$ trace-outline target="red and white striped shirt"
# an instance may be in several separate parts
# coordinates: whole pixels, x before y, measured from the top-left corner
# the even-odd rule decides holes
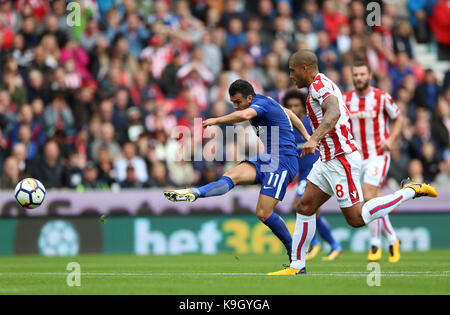
[[[381,143],[389,137],[388,117],[392,120],[396,119],[401,112],[390,95],[376,88],[371,88],[369,93],[362,97],[358,96],[355,90],[349,91],[343,95],[346,104],[350,112],[351,131],[357,142],[364,160],[368,159],[375,156],[383,155],[384,153],[380,148]]]
[[[320,155],[322,161],[328,161],[339,155],[352,152],[357,151],[357,145],[350,131],[349,112],[345,104],[340,90],[336,84],[334,83],[322,73],[318,73],[310,86],[306,104],[308,115],[311,121],[313,131],[316,130],[322,121],[325,112],[321,105],[329,96],[333,95],[338,99],[341,116],[336,124],[335,128],[323,137],[320,142]]]

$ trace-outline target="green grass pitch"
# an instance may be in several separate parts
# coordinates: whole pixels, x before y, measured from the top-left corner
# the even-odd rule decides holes
[[[269,277],[265,273],[283,268],[282,264],[287,262],[286,255],[248,255],[222,254],[209,256],[197,255],[165,256],[99,255],[85,255],[68,258],[53,258],[33,256],[0,257],[0,294],[143,294],[176,295],[192,294],[197,295],[218,295],[337,294],[450,294],[450,250],[435,250],[427,252],[403,252],[400,263],[392,264],[387,262],[386,251],[380,263],[380,286],[368,286],[367,279],[370,272],[367,268],[366,253],[346,253],[335,262],[322,262],[319,257],[307,264],[308,275],[302,276]],[[81,281],[80,286],[69,287],[66,280],[70,272],[66,269],[69,262],[78,262],[81,269]]]

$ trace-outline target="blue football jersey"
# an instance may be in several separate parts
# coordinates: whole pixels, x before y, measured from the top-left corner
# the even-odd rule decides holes
[[[315,155],[307,155],[301,158],[300,157],[304,143],[306,142],[305,140],[298,131],[294,127],[294,133],[297,151],[297,153],[299,157],[299,172],[301,173],[305,171],[305,170],[309,171],[312,167],[312,165],[316,162],[320,155],[317,151]],[[305,114],[303,118],[303,123],[306,129],[311,136],[313,132],[312,130],[311,125],[309,118]]]
[[[257,113],[257,116],[250,120],[251,125],[256,129],[256,133],[263,143],[265,147],[265,152],[271,155],[274,146],[278,146],[279,155],[297,155],[296,143],[295,140],[294,129],[286,113],[281,105],[271,98],[263,95],[257,94],[252,100],[250,107],[254,109]]]

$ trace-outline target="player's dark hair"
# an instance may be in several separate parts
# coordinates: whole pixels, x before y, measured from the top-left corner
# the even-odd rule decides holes
[[[290,99],[295,98],[300,99],[301,101],[303,106],[305,106],[306,102],[306,96],[303,92],[302,94],[298,89],[291,89],[286,92],[284,97],[282,101],[283,106],[286,107],[287,104]]]
[[[230,96],[233,96],[237,94],[237,93],[241,93],[245,98],[250,95],[254,97],[256,94],[252,85],[247,81],[240,79],[238,79],[231,84],[229,88],[229,92]]]
[[[365,66],[368,70],[369,73],[371,73],[371,69],[369,64],[363,60],[359,60],[355,62],[354,63],[352,66],[352,70],[355,67],[360,67]]]

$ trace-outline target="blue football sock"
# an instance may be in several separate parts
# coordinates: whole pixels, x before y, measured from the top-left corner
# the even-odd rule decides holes
[[[274,212],[273,212],[271,216],[263,222],[265,225],[269,227],[272,231],[280,240],[284,245],[288,253],[290,254],[292,250],[292,237],[290,233],[284,220],[278,215]]]
[[[332,250],[336,250],[336,249],[340,248],[340,244],[336,241],[332,235],[330,226],[326,220],[323,216],[318,216],[316,220],[316,222],[317,230],[322,238],[330,245]]]
[[[320,245],[320,243],[318,239],[316,233],[311,241],[310,245],[311,247],[314,246]]]
[[[234,184],[230,177],[224,176],[222,178],[217,181],[208,184],[198,188],[191,188],[191,190],[197,193],[201,198],[206,197],[210,197],[215,196],[222,195],[226,193],[231,190],[234,186]]]

